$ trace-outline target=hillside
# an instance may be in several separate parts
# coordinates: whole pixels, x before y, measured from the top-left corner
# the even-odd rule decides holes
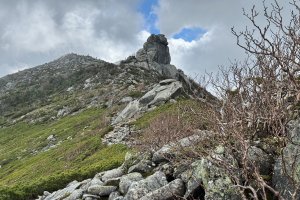
[[[216,98],[171,63],[167,39],[161,34],[152,34],[134,56],[130,56],[118,64],[109,63],[87,56],[69,54],[49,63],[0,78],[1,125],[0,130],[0,199],[76,200],[80,199],[89,200],[103,199],[114,200],[146,200],[197,199],[202,200],[279,199],[299,199],[300,195],[299,122],[299,102],[298,77],[285,76],[286,71],[280,69],[272,56],[263,60],[259,55],[253,67],[248,63],[239,68],[240,63],[235,64],[227,71],[222,71],[223,79],[216,78],[213,83],[219,94],[221,99]]]
[[[120,101],[123,97],[128,96],[136,97],[146,92],[148,88],[161,79],[160,75],[154,71],[128,66],[119,66],[87,56],[82,56],[74,54],[68,54],[56,60],[37,67],[19,72],[15,74],[9,75],[0,79],[0,111],[2,114],[1,124],[10,124],[14,121],[39,122],[45,121],[69,114],[88,107],[105,107]]]
[[[90,57],[73,54],[67,54],[51,62],[0,78],[0,111],[1,115],[0,144],[0,199],[31,199],[45,190],[52,191],[60,188],[74,179],[79,180],[90,177],[99,172],[120,165],[128,148],[123,144],[113,144],[120,143],[118,134],[123,131],[124,121],[132,130],[135,125],[126,122],[127,118],[142,116],[148,109],[152,109],[174,98],[183,98],[178,102],[186,102],[184,99],[190,96],[215,99],[214,97],[186,77],[183,72],[170,65],[170,57],[166,39],[161,35],[152,35],[135,57],[131,56],[117,65]],[[144,98],[139,109],[135,113],[125,114],[120,118],[122,111],[128,103],[137,101],[148,92],[159,89],[156,96],[162,95],[150,104],[151,96]],[[150,112],[150,116],[139,122],[141,126],[167,110],[174,110],[177,103],[169,104],[165,107]],[[172,78],[167,80],[159,86],[159,82],[167,78]],[[166,89],[165,94],[159,92]],[[118,122],[123,121],[121,127]],[[106,136],[102,142],[102,136]]]

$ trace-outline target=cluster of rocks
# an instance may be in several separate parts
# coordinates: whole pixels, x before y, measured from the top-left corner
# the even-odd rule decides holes
[[[217,100],[211,94],[204,89],[199,86],[196,82],[186,76],[182,70],[178,69],[173,65],[170,64],[171,60],[171,56],[170,56],[167,38],[162,34],[157,35],[153,34],[148,37],[146,42],[144,43],[143,48],[137,51],[135,56],[130,56],[125,60],[120,63],[121,65],[130,66],[134,66],[138,68],[141,68],[157,72],[165,78],[175,79],[183,84],[184,89],[189,93],[201,98],[206,99],[204,98],[209,98],[212,100]]]
[[[129,101],[128,105],[116,116],[112,122],[113,130],[105,135],[103,138],[102,142],[109,145],[118,143],[122,143],[127,140],[132,132],[128,123],[130,119],[140,115],[143,113],[153,109],[157,106],[170,101],[177,101],[174,99],[181,95],[185,95],[183,88],[182,83],[173,79],[168,79],[161,81],[157,84],[148,92],[140,98],[135,100],[131,98],[121,99],[125,102]]]
[[[81,199],[88,200],[93,200],[105,198],[112,200],[151,200],[155,199],[159,200],[176,199],[180,197],[199,199],[215,199],[239,199],[238,193],[231,187],[232,183],[228,176],[220,169],[213,165],[208,159],[204,158],[196,161],[189,165],[184,165],[176,166],[167,160],[167,154],[173,153],[171,149],[168,150],[164,147],[153,154],[145,154],[137,156],[129,153],[126,154],[124,163],[120,167],[107,171],[96,174],[92,179],[88,179],[80,182],[74,181],[67,185],[67,187],[52,193],[44,192],[44,195],[39,197],[39,200],[54,200],[58,199],[71,200]],[[192,141],[194,138],[186,138],[179,143],[187,145],[188,141]],[[207,136],[208,132],[200,132],[198,133]],[[224,152],[220,151],[217,153],[221,154]]]
[[[236,175],[238,176],[239,172],[239,159],[229,154],[224,147],[220,145],[214,148],[210,155],[197,158],[187,162],[171,162],[181,154],[178,150],[200,144],[207,140],[213,138],[214,133],[210,131],[196,130],[193,135],[187,137],[166,145],[153,153],[135,154],[127,153],[124,162],[120,167],[107,171],[96,174],[93,178],[79,182],[74,180],[65,188],[52,193],[44,192],[44,195],[39,197],[39,200],[61,199],[70,200],[82,199],[87,200],[93,200],[106,198],[109,200],[149,200],[154,199],[158,200],[177,199],[183,198],[190,199],[222,200],[227,199],[238,200],[243,198],[240,192],[232,181],[232,178],[224,168],[218,166],[213,159],[223,160],[237,169]],[[270,184],[286,199],[292,199],[293,193],[297,200],[299,197],[297,186],[299,183],[299,176],[300,160],[298,155],[300,150],[299,142],[300,140],[300,120],[295,120],[290,123],[289,130],[289,136],[291,140],[283,150],[285,156],[279,158],[274,161],[273,156],[262,149],[254,145],[249,147],[247,156],[250,163],[255,163],[260,174],[264,176],[271,176]]]
[[[134,65],[143,68],[156,71],[160,74],[166,77],[172,78],[176,78],[176,76],[178,72],[175,66],[170,64],[171,60],[171,56],[170,58],[168,43],[166,37],[162,34],[160,34],[156,35],[152,34],[143,45],[143,48],[137,51],[136,56],[131,56],[126,59],[126,60],[121,62],[121,64]]]
[[[148,92],[139,99],[129,102],[129,103],[119,114],[113,121],[112,124],[116,124],[121,122],[127,120],[135,115],[140,111],[145,111],[149,108],[162,104],[183,94],[183,87],[181,82],[177,81],[174,79],[165,79],[167,80],[160,81],[159,84],[156,84],[153,89]]]
[[[131,134],[131,130],[132,131],[129,125],[127,124],[118,124],[113,127],[113,130],[108,133],[103,137],[102,142],[108,145],[110,145],[120,143],[125,143],[125,142]]]

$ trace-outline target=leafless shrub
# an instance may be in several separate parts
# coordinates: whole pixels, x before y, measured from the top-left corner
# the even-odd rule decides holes
[[[213,143],[203,148],[197,148],[201,145],[196,145],[191,148],[184,148],[181,155],[191,158],[201,158],[211,155],[211,160],[229,174],[242,195],[243,199],[270,199],[270,195],[275,199],[284,200],[282,194],[274,188],[271,182],[266,176],[272,176],[272,174],[262,174],[257,163],[250,158],[249,151],[256,141],[272,141],[272,145],[276,144],[276,150],[271,152],[274,158],[282,156],[282,149],[291,139],[287,133],[286,127],[289,122],[299,114],[294,112],[299,104],[300,90],[299,78],[300,66],[300,7],[298,2],[294,0],[289,3],[293,10],[286,25],[282,13],[283,7],[275,0],[269,9],[264,3],[264,16],[267,22],[267,26],[260,26],[257,21],[258,13],[254,6],[248,14],[245,10],[244,15],[252,23],[252,29],[246,28],[245,31],[238,32],[232,28],[232,33],[237,37],[237,45],[246,51],[249,57],[243,62],[233,62],[228,70],[221,70],[216,78],[213,78],[211,83],[222,102],[222,106],[207,110],[211,125],[209,129],[214,131],[217,136],[211,139]],[[171,142],[177,141],[181,138],[189,136],[193,133],[194,125],[201,122],[199,118],[193,125],[187,124],[177,115],[171,115],[158,117],[145,132],[142,141],[143,145],[156,149]],[[230,159],[220,159],[214,156],[214,148],[217,143],[225,147],[227,155],[231,155],[238,159],[238,165],[232,165]],[[285,173],[296,190],[291,196],[295,200],[300,187],[299,182],[287,173]],[[201,116],[201,112],[192,109],[192,113]],[[283,163],[284,171],[286,171],[285,163]],[[296,161],[298,155],[295,155],[294,160]]]
[[[215,119],[216,118],[210,115],[214,112],[206,112],[209,110],[214,109],[208,105],[202,102],[186,100],[181,101],[176,104],[175,108],[170,111],[163,112],[156,117],[150,121],[149,126],[145,128],[135,141],[139,141],[136,146],[142,151],[154,151],[160,149],[163,145],[176,142],[181,139],[190,136],[194,134],[194,130],[204,130],[211,129]]]
[[[266,138],[271,138],[277,141],[279,149],[285,146],[286,142],[290,141],[286,132],[286,127],[289,121],[294,118],[293,113],[294,109],[297,104],[297,97],[299,94],[299,74],[300,68],[299,59],[300,37],[299,33],[300,29],[300,9],[295,0],[289,4],[293,6],[294,10],[291,14],[291,19],[287,25],[284,24],[282,14],[282,8],[277,1],[274,1],[270,10],[264,4],[264,13],[267,23],[265,27],[259,26],[256,19],[259,14],[254,6],[249,14],[244,11],[244,15],[249,19],[253,26],[253,30],[246,29],[245,31],[237,32],[232,28],[233,33],[237,38],[237,44],[249,53],[249,57],[244,63],[234,62],[228,71],[222,70],[217,78],[212,82],[215,88],[223,102],[220,112],[221,114],[216,129],[223,138],[220,143],[225,146],[227,150],[239,159],[239,169],[230,168],[228,163],[217,160],[215,161],[220,167],[225,168],[235,181],[237,186],[247,194],[247,198],[256,199],[269,199],[268,194],[271,193],[278,199],[283,199],[280,193],[273,188],[271,183],[260,172],[258,168],[249,155],[249,150],[254,141]],[[234,175],[235,170],[241,170],[242,179]],[[297,189],[299,187],[296,182],[291,181]],[[296,199],[295,193],[292,198]],[[272,156],[280,156],[276,154]],[[293,176],[289,178],[293,180]]]
[[[176,141],[182,137],[182,135],[183,135],[187,136],[191,134],[192,126],[189,124],[180,119],[178,115],[167,113],[169,114],[161,115],[156,118],[151,122],[150,126],[145,129],[142,136],[140,140],[140,147],[145,148],[149,148],[154,151],[160,149],[163,145]]]

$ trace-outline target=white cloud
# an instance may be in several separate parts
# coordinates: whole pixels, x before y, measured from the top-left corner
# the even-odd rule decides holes
[[[156,8],[155,11],[158,16],[157,26],[161,29],[161,32],[166,34],[170,38],[184,27],[200,27],[208,31],[201,39],[190,42],[187,42],[180,39],[170,39],[170,50],[172,54],[172,63],[181,68],[193,77],[196,74],[203,74],[206,72],[216,72],[221,64],[227,66],[230,64],[230,60],[239,59],[243,59],[245,55],[243,50],[236,45],[236,39],[231,33],[231,27],[235,27],[236,30],[243,30],[249,23],[247,19],[242,15],[243,13],[242,9],[245,8],[246,11],[250,11],[252,5],[256,5],[257,9],[262,13],[262,0],[229,0],[223,1],[201,0],[193,0],[177,1],[174,4],[174,0],[160,0],[159,4]],[[280,3],[286,8],[288,3],[287,1],[281,1]],[[263,18],[258,18],[259,23],[263,23]]]
[[[39,4],[34,5],[30,8],[26,5],[22,4],[22,5],[17,6],[16,11],[17,15],[14,20],[13,20],[4,27],[4,31],[2,34],[2,39],[5,46],[7,50],[15,51],[14,50],[20,51],[20,53],[28,51],[29,52],[45,52],[57,47],[58,44],[62,42],[62,38],[60,38],[54,21],[51,17],[51,14],[47,11],[45,7]]]
[[[41,1],[30,0],[24,1],[12,0],[10,1],[0,0],[0,76],[5,75],[17,67],[12,67],[23,63],[23,66],[34,66],[50,61],[67,53],[73,52],[100,58],[112,62],[125,58],[143,45],[139,38],[144,34],[141,29],[143,22],[143,18],[141,14],[136,11],[138,0],[128,0],[120,1],[114,0],[106,1],[88,0],[90,1],[72,0],[59,1],[61,0]]]

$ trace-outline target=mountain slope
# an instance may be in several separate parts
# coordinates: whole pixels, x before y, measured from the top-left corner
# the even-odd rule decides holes
[[[92,58],[88,56],[81,56],[74,54],[68,54],[54,61],[43,65],[1,78],[0,81],[0,103],[1,123],[3,124],[15,121],[25,121],[29,122],[42,121],[46,121],[52,118],[53,119],[61,115],[75,112],[79,110],[90,106],[97,107],[104,107],[113,103],[108,101],[118,102],[125,96],[135,96],[146,91],[144,87],[149,86],[158,81],[160,77],[158,73],[144,69],[136,68],[129,66],[123,67]]]
[[[90,57],[73,54],[69,54],[45,64],[0,78],[0,195],[0,199],[31,199],[45,190],[52,191],[63,187],[69,182],[75,179],[80,180],[93,176],[95,173],[115,167],[121,164],[128,149],[124,144],[113,144],[108,146],[102,142],[102,136],[122,132],[125,126],[126,134],[130,135],[133,124],[117,125],[111,124],[123,111],[124,107],[129,105],[133,102],[145,102],[156,99],[155,105],[146,104],[133,114],[138,117],[173,98],[180,96],[186,98],[190,95],[199,96],[203,98],[214,99],[214,97],[185,76],[183,72],[170,65],[170,57],[166,39],[163,35],[152,35],[148,39],[143,48],[137,52],[137,56],[131,56],[117,65]],[[151,114],[153,119],[167,108],[176,109],[177,104],[170,105],[157,110]],[[179,87],[171,94],[169,88],[173,83]],[[154,96],[149,95],[154,89],[157,96],[162,95],[158,99]],[[165,81],[159,82],[167,78],[172,78]],[[139,100],[145,94],[146,98]]]

